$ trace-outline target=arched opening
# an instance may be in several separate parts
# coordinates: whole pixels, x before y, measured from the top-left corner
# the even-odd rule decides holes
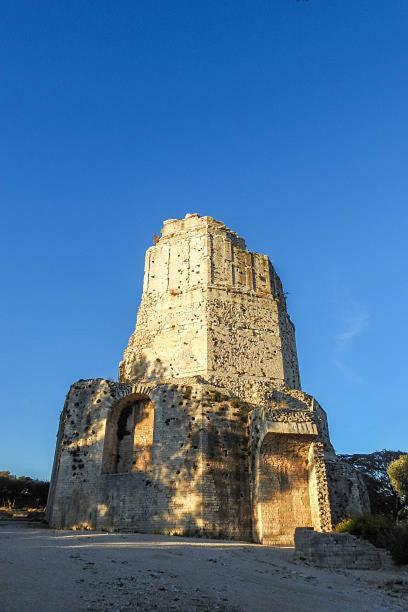
[[[154,425],[154,405],[147,396],[129,396],[114,406],[106,426],[103,465],[103,473],[117,473],[144,472],[148,470],[152,461],[152,456]]]
[[[258,516],[260,541],[265,544],[286,545],[292,545],[295,528],[313,526],[313,519],[309,491],[309,453],[314,436],[276,433],[268,433],[262,443],[259,456],[258,499]]]

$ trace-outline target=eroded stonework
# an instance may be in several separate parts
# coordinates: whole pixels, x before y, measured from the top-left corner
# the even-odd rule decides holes
[[[50,524],[58,528],[122,529],[161,533],[205,535],[279,544],[292,543],[295,527],[313,527],[318,531],[329,531],[344,515],[369,509],[365,487],[356,472],[338,460],[330,443],[326,415],[315,399],[301,391],[294,328],[288,314],[281,282],[267,256],[247,251],[243,239],[214,219],[193,214],[184,219],[165,221],[160,239],[146,253],[143,294],[136,325],[119,368],[119,383],[101,379],[77,381],[69,390],[61,417],[47,511]]]

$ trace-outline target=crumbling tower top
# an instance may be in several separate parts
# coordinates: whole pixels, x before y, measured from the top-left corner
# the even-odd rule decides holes
[[[237,233],[231,230],[222,222],[216,220],[212,217],[208,216],[201,216],[196,213],[189,213],[185,215],[184,219],[169,219],[164,221],[161,233],[162,238],[172,237],[175,233],[179,234],[193,230],[199,230],[206,228],[214,231],[219,230],[227,233],[233,241],[243,249],[246,249],[245,239],[239,237]]]

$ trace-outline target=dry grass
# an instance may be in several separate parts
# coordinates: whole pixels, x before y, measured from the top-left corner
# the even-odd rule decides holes
[[[43,520],[45,512],[45,508],[41,507],[34,507],[16,508],[13,502],[8,501],[5,505],[0,506],[0,520]]]

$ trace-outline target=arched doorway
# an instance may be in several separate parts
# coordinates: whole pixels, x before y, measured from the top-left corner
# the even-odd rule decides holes
[[[106,425],[103,464],[103,473],[114,473],[145,472],[151,467],[152,458],[154,427],[154,405],[147,396],[133,395],[120,400],[116,406],[114,406]]]
[[[260,448],[258,468],[258,516],[260,541],[265,544],[286,545],[292,545],[295,528],[300,527],[313,526],[313,520],[310,501],[309,488],[309,472],[308,468],[310,449],[314,436],[277,433],[267,433]]]

